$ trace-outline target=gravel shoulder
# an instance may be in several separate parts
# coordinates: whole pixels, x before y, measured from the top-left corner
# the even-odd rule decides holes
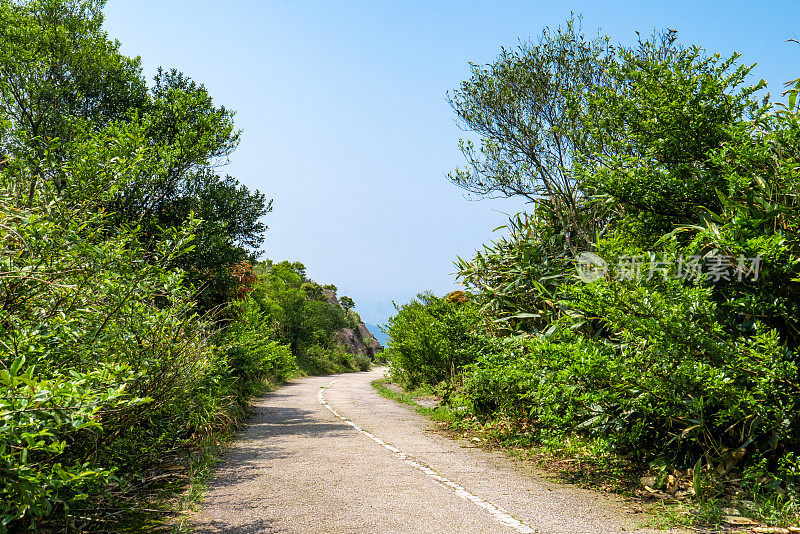
[[[507,533],[534,532],[568,534],[647,532],[636,528],[638,517],[627,514],[619,498],[553,482],[501,453],[471,447],[437,433],[433,422],[403,405],[379,396],[370,383],[383,377],[382,367],[368,372],[298,379],[256,401],[253,418],[222,457],[199,508],[190,518],[189,525],[197,533],[443,533]]]

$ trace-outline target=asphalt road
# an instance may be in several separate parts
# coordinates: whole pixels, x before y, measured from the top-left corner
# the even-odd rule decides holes
[[[256,401],[253,419],[224,454],[198,510],[189,520],[197,533],[505,533],[534,532],[568,534],[647,532],[635,528],[642,515],[631,516],[622,510],[623,502],[599,493],[554,483],[499,453],[470,447],[466,441],[450,439],[436,432],[432,422],[403,405],[379,396],[369,383],[383,376],[383,368],[368,372],[298,379]]]

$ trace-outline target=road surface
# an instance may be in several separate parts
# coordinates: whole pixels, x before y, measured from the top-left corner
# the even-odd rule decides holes
[[[368,372],[298,379],[256,401],[249,425],[226,450],[197,512],[188,521],[196,533],[415,533],[592,533],[647,532],[635,528],[642,515],[631,516],[622,511],[623,502],[605,495],[549,481],[501,454],[470,447],[466,441],[448,438],[435,431],[435,424],[406,406],[378,395],[370,383],[383,375],[382,367]]]

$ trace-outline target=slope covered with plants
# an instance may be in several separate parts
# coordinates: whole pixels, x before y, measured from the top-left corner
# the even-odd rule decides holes
[[[389,324],[393,375],[410,386],[438,386],[480,419],[510,426],[514,434],[536,444],[587,438],[600,449],[659,467],[664,477],[693,468],[696,482],[723,474],[736,481],[740,497],[766,494],[775,509],[796,508],[800,470],[800,323],[800,257],[798,196],[800,153],[800,82],[790,82],[783,101],[765,97],[764,82],[750,84],[752,68],[738,64],[738,55],[726,57],[680,43],[674,31],[657,33],[630,46],[613,44],[607,37],[585,37],[575,19],[559,30],[546,30],[538,41],[506,50],[490,65],[473,65],[471,76],[449,95],[459,122],[475,136],[460,143],[467,165],[449,174],[451,182],[480,197],[519,196],[530,201],[530,209],[510,219],[505,235],[456,265],[465,290],[441,299],[428,294],[400,308]],[[710,483],[689,490],[715,499],[721,489]]]
[[[365,358],[343,353],[334,342],[337,330],[360,322],[355,313],[323,301],[319,286],[307,280],[301,263],[257,261],[271,202],[233,177],[217,174],[240,140],[231,111],[215,103],[205,87],[175,70],[159,71],[151,85],[144,79],[138,59],[125,57],[102,30],[102,2],[75,0],[0,1],[0,532],[53,526],[99,531],[126,511],[141,509],[155,483],[180,474],[166,468],[191,464],[194,452],[233,428],[246,413],[246,401],[269,384],[299,373],[343,371],[370,366]]]

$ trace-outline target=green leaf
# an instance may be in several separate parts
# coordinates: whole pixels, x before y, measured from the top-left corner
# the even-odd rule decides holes
[[[25,355],[20,355],[14,360],[9,370],[10,376],[15,376],[25,361]]]

